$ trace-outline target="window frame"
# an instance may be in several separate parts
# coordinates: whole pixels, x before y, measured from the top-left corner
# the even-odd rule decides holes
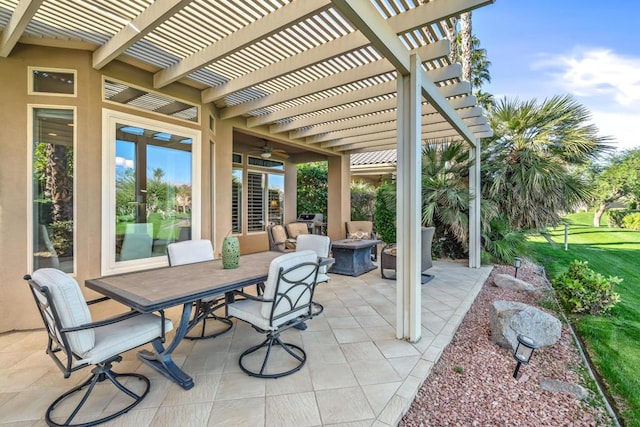
[[[73,98],[77,97],[77,79],[78,75],[77,70],[73,69],[65,69],[48,67],[28,66],[28,92],[27,90],[28,95],[49,96],[65,97],[69,97]],[[33,76],[34,71],[50,72],[69,73],[74,75],[73,92],[72,94],[59,93],[53,92],[43,92],[35,91],[34,87]]]
[[[116,124],[121,123],[153,130],[175,134],[179,134],[192,139],[191,162],[192,172],[191,239],[200,239],[202,215],[201,208],[202,197],[201,192],[201,173],[202,137],[200,129],[168,123],[162,121],[114,110],[102,108],[102,213],[101,234],[102,238],[101,275],[107,275],[160,267],[169,265],[166,257],[158,256],[149,258],[123,261],[116,262],[115,251],[116,238],[115,221],[115,198],[116,194],[115,171]]]
[[[73,162],[74,173],[72,186],[73,196],[73,244],[74,248],[73,265],[73,273],[67,273],[73,277],[77,274],[77,210],[77,167],[78,163],[77,158],[77,107],[73,106],[42,104],[27,104],[27,142],[28,146],[27,167],[27,207],[26,211],[27,225],[27,271],[33,271],[34,266],[33,223],[34,219],[33,204],[33,150],[34,134],[33,130],[34,120],[33,114],[36,109],[47,109],[70,110],[73,112],[73,153],[74,151]]]

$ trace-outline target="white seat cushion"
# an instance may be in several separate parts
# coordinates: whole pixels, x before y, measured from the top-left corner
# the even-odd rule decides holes
[[[85,353],[80,354],[83,358],[76,363],[80,364],[84,363],[93,364],[99,363],[109,358],[135,348],[153,340],[161,336],[161,317],[153,314],[144,314],[127,319],[123,321],[101,327],[95,329],[95,344],[93,348]],[[170,331],[174,328],[171,320],[165,318],[165,333]]]
[[[84,325],[92,322],[91,314],[87,304],[78,284],[74,279],[60,270],[49,268],[45,268],[35,271],[32,275],[32,279],[41,286],[48,288],[60,318],[61,326],[67,328]],[[67,334],[68,340],[72,351],[77,354],[83,354],[94,348],[95,338],[94,329],[88,329]],[[42,298],[39,294],[37,298]]]
[[[238,301],[228,305],[228,315],[245,321],[265,331],[271,330],[275,330],[280,326],[297,317],[304,314],[307,309],[302,309],[285,316],[274,321],[273,325],[269,325],[269,317],[265,318],[262,314],[262,307],[266,304],[257,300],[244,300]]]

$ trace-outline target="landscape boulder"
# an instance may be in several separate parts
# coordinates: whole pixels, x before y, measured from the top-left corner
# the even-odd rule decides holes
[[[515,349],[518,343],[517,337],[520,333],[534,340],[538,347],[553,345],[558,341],[561,335],[562,326],[560,320],[553,316],[535,307],[520,302],[506,301],[493,301],[490,311],[490,324],[492,341],[501,347]]]
[[[543,378],[540,381],[540,385],[542,389],[552,392],[557,393],[567,393],[573,396],[577,399],[582,400],[586,399],[590,394],[587,389],[577,384],[553,379]]]
[[[536,292],[537,290],[533,285],[525,281],[519,279],[507,274],[497,274],[494,278],[494,285],[501,288],[513,289],[515,290],[531,292]]]

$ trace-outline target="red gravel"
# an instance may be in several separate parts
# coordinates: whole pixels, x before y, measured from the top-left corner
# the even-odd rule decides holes
[[[419,391],[412,405],[401,421],[399,426],[590,426],[611,425],[611,421],[603,406],[594,407],[565,393],[553,393],[542,389],[539,384],[541,379],[548,378],[585,385],[575,370],[577,366],[582,366],[582,360],[568,328],[564,325],[560,341],[553,346],[544,347],[535,351],[529,365],[521,366],[519,381],[512,378],[516,363],[511,350],[502,348],[492,343],[490,335],[489,308],[494,300],[518,301],[550,311],[539,305],[543,298],[541,294],[535,294],[499,288],[493,285],[494,274],[513,274],[513,266],[496,266],[487,280],[450,344]],[[525,265],[518,271],[518,278],[544,289],[545,279],[537,274],[533,266]]]

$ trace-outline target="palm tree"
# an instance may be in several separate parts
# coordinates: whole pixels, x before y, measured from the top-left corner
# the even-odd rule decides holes
[[[427,141],[422,151],[422,224],[426,226],[436,226],[436,235],[434,248],[438,255],[454,257],[463,257],[468,247],[469,204],[470,198],[468,187],[469,154],[465,144],[459,142]]]
[[[493,200],[498,206],[501,213],[508,215],[512,227],[517,230],[537,229],[559,224],[563,213],[570,211],[590,198],[590,189],[573,168],[584,164],[610,148],[605,144],[611,139],[598,135],[598,129],[590,123],[590,112],[569,95],[552,97],[539,103],[535,100],[521,102],[517,99],[503,99],[498,102],[489,121],[494,133],[492,138],[483,140],[483,197]]]

